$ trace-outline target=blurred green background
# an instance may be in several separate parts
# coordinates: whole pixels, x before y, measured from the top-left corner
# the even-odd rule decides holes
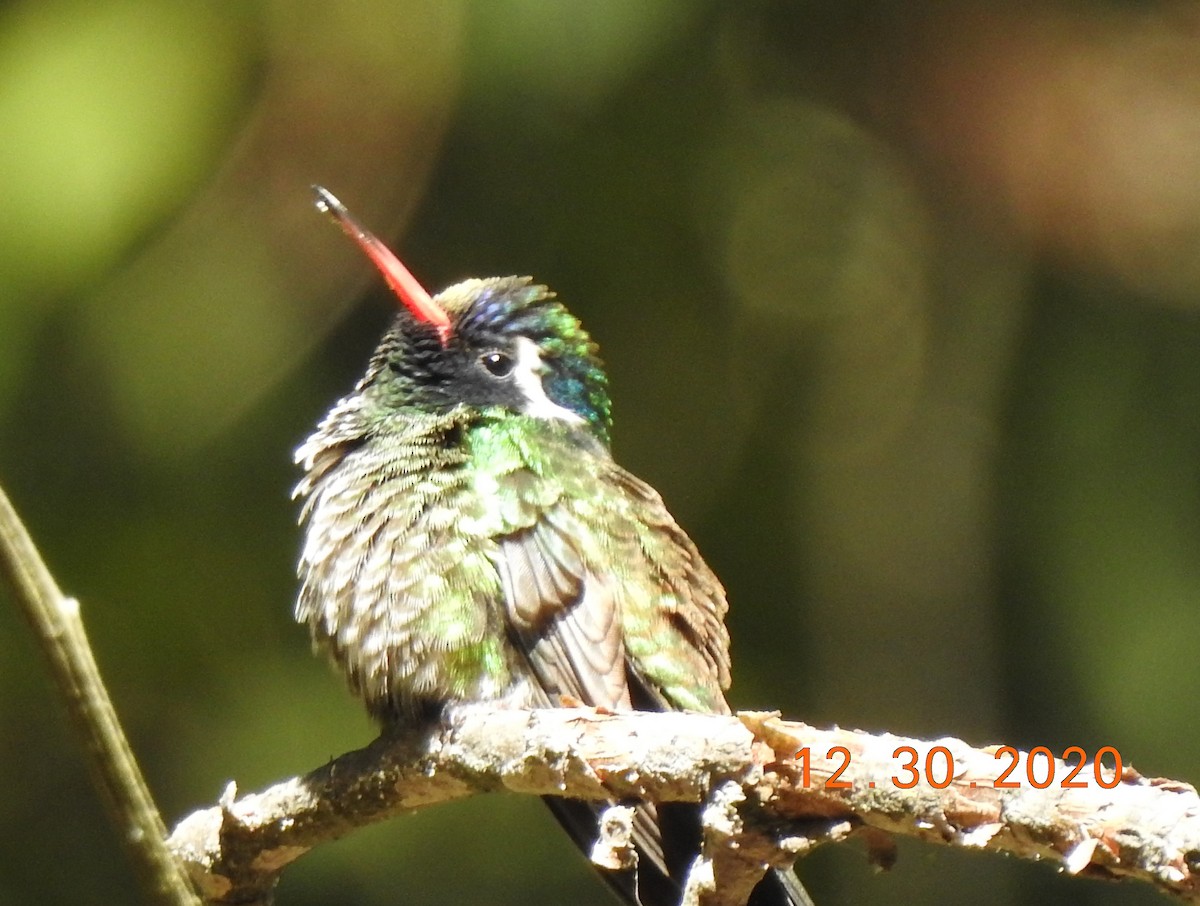
[[[686,0],[353,0],[343,3],[28,0],[0,6],[0,476],[65,589],[80,597],[99,660],[168,822],[214,800],[230,778],[247,792],[370,740],[371,726],[290,618],[297,544],[291,451],[362,369],[392,305],[366,261],[311,206],[309,183],[327,184],[435,289],[463,277],[528,272],[555,288],[600,341],[614,386],[616,458],[658,487],[730,589],[737,707],[775,708],[810,722],[1022,746],[1115,745],[1142,773],[1200,781],[1200,670],[1194,626],[1200,583],[1200,73],[1197,6],[1150,2],[690,2]],[[536,800],[494,796],[417,814],[319,849],[285,874],[280,904],[609,903],[608,895]],[[134,902],[136,895],[26,629],[7,600],[0,604],[0,904]],[[1153,903],[1150,888],[1065,879],[1046,866],[907,843],[893,872],[875,875],[856,844],[822,850],[800,866],[819,903]]]

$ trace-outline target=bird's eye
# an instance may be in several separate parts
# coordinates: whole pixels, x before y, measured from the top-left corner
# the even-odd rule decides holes
[[[504,353],[496,351],[492,351],[482,355],[479,360],[483,367],[492,375],[498,378],[502,378],[510,375],[516,364],[512,357]]]

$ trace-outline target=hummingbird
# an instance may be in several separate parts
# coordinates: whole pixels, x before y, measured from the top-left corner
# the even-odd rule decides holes
[[[431,296],[388,248],[362,226],[328,190],[314,185],[315,203],[358,244],[402,303],[352,392],[336,403],[295,454],[303,475],[295,490],[305,528],[295,615],[343,672],[351,689],[383,726],[431,718],[453,703],[490,702],[513,707],[558,707],[572,702],[612,710],[682,710],[729,714],[730,661],[724,588],[653,488],[616,464],[610,452],[611,408],[607,380],[595,342],[551,290],[527,277],[470,278]],[[701,845],[698,806],[638,803],[633,820],[636,866],[602,872],[612,889],[632,905],[665,906],[679,902],[685,875]],[[595,843],[601,805],[545,797],[555,815],[585,852]],[[757,906],[812,906],[805,890],[789,870],[766,874],[749,902]]]

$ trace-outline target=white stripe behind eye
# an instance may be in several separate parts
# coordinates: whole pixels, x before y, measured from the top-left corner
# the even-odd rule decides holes
[[[584,420],[580,415],[551,401],[545,392],[541,376],[545,371],[537,345],[528,337],[519,337],[516,343],[517,357],[513,377],[524,398],[523,414],[545,419],[558,419],[574,424],[583,424]]]

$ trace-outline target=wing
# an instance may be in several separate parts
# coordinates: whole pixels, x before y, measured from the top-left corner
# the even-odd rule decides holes
[[[509,626],[551,706],[557,705],[559,696],[567,696],[597,707],[628,710],[632,707],[626,670],[618,591],[610,577],[596,574],[581,558],[579,539],[585,531],[561,503],[542,513],[535,524],[500,539],[496,560]]]
[[[553,436],[542,436],[537,446],[509,460],[506,469],[494,475],[496,508],[507,516],[494,556],[509,630],[530,671],[536,705],[557,707],[565,696],[590,705],[618,710],[631,708],[725,710],[722,689],[729,683],[728,639],[722,620],[726,608],[723,590],[686,535],[669,515],[656,491],[613,464],[605,452],[554,446]],[[633,839],[640,855],[640,871],[605,873],[606,879],[629,900],[650,905],[678,901],[679,881],[699,846],[699,828],[694,811],[642,803],[635,809]],[[599,809],[594,805],[550,798],[546,802],[585,852],[595,841]],[[552,455],[553,469],[543,460]]]
[[[532,678],[533,704],[543,707],[559,707],[565,696],[596,707],[623,710],[632,709],[630,682],[621,621],[620,590],[612,576],[598,574],[582,559],[580,538],[585,530],[562,503],[542,513],[536,524],[504,537],[499,546],[496,559],[510,628],[519,651],[526,656]],[[640,871],[606,872],[604,876],[629,902],[647,904],[677,900],[678,894],[665,854],[658,808],[652,803],[639,803],[634,812],[633,841],[639,853]],[[596,805],[546,796],[546,802],[584,853],[596,842],[600,810]],[[647,885],[668,891],[666,898],[645,894]]]
[[[632,524],[636,538],[632,555],[641,558],[654,578],[649,595],[642,592],[642,584],[635,584],[623,614],[631,667],[651,694],[661,699],[663,708],[729,713],[723,694],[730,684],[729,636],[724,620],[728,607],[724,589],[689,538],[667,510],[659,494],[646,483],[614,465],[609,480],[621,490],[627,508],[637,515]]]
[[[560,504],[542,515],[536,524],[503,538],[498,548],[497,565],[510,626],[519,650],[524,653],[533,676],[532,695],[536,707],[557,707],[567,697],[593,706],[619,710],[632,708],[617,592],[610,578],[595,575],[582,561],[577,540],[583,530]],[[635,808],[633,840],[641,859],[648,862],[643,871],[606,872],[604,876],[628,901],[652,903],[657,900],[638,896],[647,872],[653,873],[657,882],[669,878],[656,805],[644,802]],[[593,804],[545,796],[546,802],[582,851],[588,852],[597,839],[600,810]]]
[[[653,489],[599,454],[564,449],[556,451],[552,473],[538,461],[526,463],[516,458],[503,473],[493,476],[495,509],[505,514],[494,554],[508,627],[541,687],[550,697],[566,695],[595,706],[624,710],[634,706],[725,712],[723,693],[729,682],[728,634],[723,621],[727,606],[721,585]]]

